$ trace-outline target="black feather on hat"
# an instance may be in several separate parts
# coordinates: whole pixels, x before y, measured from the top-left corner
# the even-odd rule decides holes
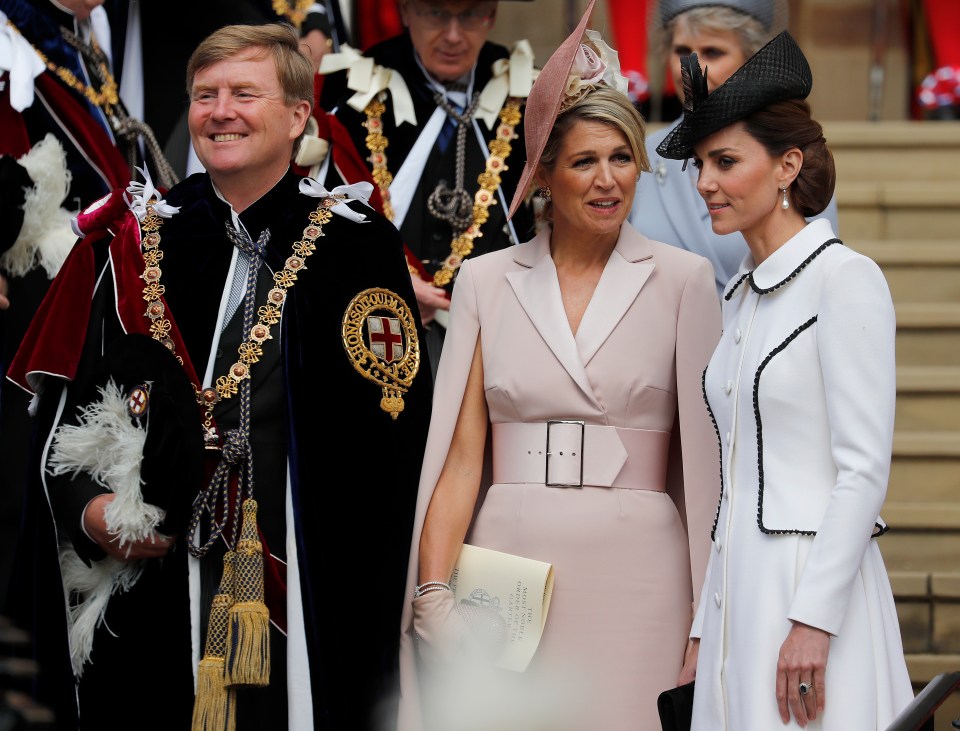
[[[701,70],[696,52],[681,58],[681,78],[683,93],[683,106],[684,112],[693,112],[708,95],[707,73],[708,69]]]
[[[806,58],[797,44],[787,31],[783,31],[751,57],[721,85],[703,98],[697,98],[699,94],[696,81],[691,75],[693,93],[689,102],[685,99],[683,121],[670,132],[657,148],[657,152],[662,158],[684,160],[692,156],[694,146],[705,137],[778,101],[807,98],[812,88],[812,73]],[[685,56],[681,69],[691,73]]]

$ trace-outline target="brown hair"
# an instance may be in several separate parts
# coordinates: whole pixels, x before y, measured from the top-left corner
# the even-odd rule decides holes
[[[559,115],[551,131],[540,159],[539,164],[548,169],[552,169],[566,134],[578,121],[585,120],[595,121],[607,124],[623,133],[627,140],[637,165],[638,173],[650,171],[650,166],[645,147],[645,126],[643,118],[630,100],[622,93],[606,85],[601,85],[592,90]],[[552,203],[548,201],[544,205],[542,216],[545,220],[551,220]]]
[[[799,148],[804,156],[801,169],[791,186],[791,197],[799,212],[805,217],[817,216],[826,208],[834,194],[836,175],[834,159],[823,135],[822,126],[811,117],[809,104],[804,100],[787,100],[774,103],[750,115],[743,120],[747,132],[765,147],[770,155],[776,157],[793,148]]]
[[[220,28],[205,39],[195,50],[188,61],[186,78],[188,95],[192,93],[193,80],[198,72],[214,64],[234,57],[250,49],[258,48],[272,55],[286,105],[292,105],[306,100],[312,107],[314,98],[313,70],[310,62],[300,48],[300,39],[294,28],[288,24],[272,23],[259,25],[231,25]]]
[[[302,101],[307,101],[312,111],[314,102],[314,76],[312,62],[301,50],[299,34],[291,25],[283,23],[256,25],[230,25],[222,27],[205,38],[192,54],[188,62],[186,75],[188,96],[192,96],[193,81],[198,72],[214,64],[234,57],[250,49],[259,49],[272,55],[286,106],[292,106]],[[307,126],[294,142],[292,156],[296,155]]]

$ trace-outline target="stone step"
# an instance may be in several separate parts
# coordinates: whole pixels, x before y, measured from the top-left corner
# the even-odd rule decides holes
[[[914,570],[947,571],[955,568],[960,551],[960,530],[944,531],[926,529],[914,530],[899,527],[897,523],[891,523],[891,530],[879,539],[884,562],[889,570]]]
[[[8,711],[13,715],[7,717],[5,728],[27,731],[54,731],[55,716],[52,710],[35,702],[31,696],[24,692],[13,690],[5,690],[0,693],[0,707]]]
[[[915,682],[927,683],[940,673],[957,671],[960,667],[960,653],[954,654],[907,653],[906,658],[908,669],[911,679]]]
[[[898,368],[897,377],[896,430],[900,432],[916,432],[937,431],[960,432],[960,367],[904,366]]]
[[[937,508],[911,510],[902,503],[893,503],[888,501],[884,506],[881,514],[891,529],[879,539],[880,550],[889,571],[916,571],[945,572],[957,570],[957,558],[960,554],[960,512],[955,503],[939,504],[939,515],[933,515]]]
[[[914,431],[894,433],[893,453],[894,458],[901,457],[942,458],[956,459],[960,458],[960,432]]]
[[[887,280],[894,301],[898,303],[919,302],[960,302],[960,239],[950,240],[917,240],[869,241],[863,240],[845,241],[847,246],[871,258],[880,265]]]
[[[904,649],[908,653],[960,653],[960,572],[899,571],[891,570],[889,576],[896,603]]]
[[[956,501],[960,492],[960,462],[956,458],[937,456],[920,457],[898,454],[895,449],[893,457],[887,493],[887,501],[909,501],[921,503],[931,503]]]
[[[960,122],[887,121],[879,122],[843,121],[824,121],[824,133],[834,157],[839,180],[847,181],[889,179],[895,175],[898,180],[932,181],[939,180],[957,180],[960,167]]]
[[[898,366],[960,366],[960,302],[907,302],[896,303],[897,329],[896,344]]]
[[[960,654],[912,653],[907,653],[905,658],[909,675],[916,694],[936,676],[942,673],[949,673],[960,670]],[[956,719],[960,719],[960,692],[955,691],[936,711],[934,715],[934,731],[954,731],[958,726],[952,726],[952,722]]]
[[[0,658],[13,657],[25,655],[29,650],[31,646],[31,642],[29,634],[24,630],[14,625],[8,617],[0,615]]]
[[[878,240],[915,239],[919,240],[938,239],[954,239],[960,227],[960,179],[941,181],[916,181],[890,180],[889,173],[873,180],[863,181],[838,179],[836,190],[839,218],[839,232],[841,236],[853,231],[858,238]]]
[[[895,528],[899,531],[920,531],[924,530],[954,532],[960,533],[960,502],[926,502],[922,503],[897,501],[888,499],[883,507],[883,517],[891,529]],[[960,559],[960,554],[956,554],[953,558]]]

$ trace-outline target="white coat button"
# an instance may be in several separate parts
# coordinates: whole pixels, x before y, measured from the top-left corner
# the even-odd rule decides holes
[[[733,385],[731,380],[728,380],[724,387],[724,392],[728,395],[730,395],[732,391]]]
[[[716,605],[719,608],[721,605],[721,596],[719,592],[715,592],[714,597]]]
[[[731,439],[731,435],[729,431],[727,431],[725,435],[726,443],[729,445]]]
[[[742,333],[740,329],[738,327],[735,331],[734,337],[735,343],[739,343],[740,342],[742,337]]]

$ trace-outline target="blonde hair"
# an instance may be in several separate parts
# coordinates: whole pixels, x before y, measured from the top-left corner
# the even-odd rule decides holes
[[[643,118],[629,98],[622,93],[606,85],[602,85],[593,89],[560,114],[554,124],[538,164],[548,169],[552,169],[555,163],[565,136],[576,123],[583,120],[596,121],[609,125],[623,133],[626,138],[637,166],[638,173],[651,171],[645,147],[645,124]],[[552,220],[552,202],[548,200],[544,205],[541,215],[544,220]]]
[[[186,75],[188,96],[192,96],[192,84],[198,72],[217,63],[234,57],[248,50],[261,49],[262,55],[271,54],[286,106],[292,106],[306,100],[312,111],[314,102],[314,75],[312,63],[301,50],[299,36],[293,26],[283,23],[257,25],[231,25],[222,27],[204,39],[192,54],[188,62]],[[292,156],[296,155],[307,126],[294,142]]]
[[[306,100],[312,107],[314,98],[313,70],[310,62],[300,49],[300,40],[294,28],[287,24],[273,23],[260,25],[232,25],[221,28],[210,35],[195,49],[188,62],[186,79],[188,95],[192,92],[193,80],[198,72],[214,64],[234,57],[247,50],[258,48],[272,55],[286,105],[292,105]]]

